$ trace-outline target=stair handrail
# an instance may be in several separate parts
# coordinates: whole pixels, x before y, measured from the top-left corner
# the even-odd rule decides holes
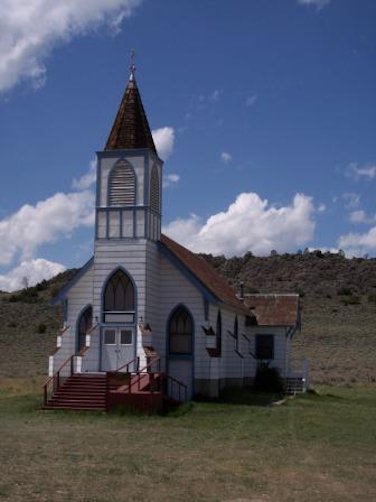
[[[68,329],[69,331],[70,326],[69,325],[65,325],[67,326],[63,326],[61,329],[60,327],[59,334],[61,337]]]
[[[148,371],[150,367],[151,370],[153,364],[158,363],[158,371],[156,372],[160,373],[160,363],[161,359],[159,356],[151,359],[146,366],[135,372],[135,378],[133,382],[131,381],[129,384],[128,388],[128,392],[131,393],[132,392],[131,388],[138,384],[138,390],[140,390],[140,384],[142,376],[146,374],[153,375],[151,378],[152,378],[154,382],[154,372]],[[154,389],[152,389],[152,394],[154,391]]]
[[[184,390],[184,402],[188,401],[187,400],[187,397],[188,389],[187,385],[173,377],[167,374],[164,374],[163,379],[164,377],[167,381],[169,380],[173,383],[179,384],[178,385],[178,394],[179,398],[178,401],[181,402],[181,388],[185,389]],[[168,391],[167,394],[168,396]]]
[[[137,362],[136,368],[137,368],[136,372],[140,371],[139,370],[140,357],[138,356],[136,357],[127,363],[126,363],[115,370],[115,372],[119,372],[124,368],[126,368],[126,372],[129,372],[129,366],[135,362]]]
[[[51,382],[55,383],[56,381],[56,389],[59,389],[60,385],[60,373],[65,366],[69,363],[70,363],[70,375],[68,376],[72,376],[74,372],[74,360],[75,354],[69,356],[61,365],[55,373],[45,381],[44,386],[44,404],[48,403],[47,402],[48,394],[48,386],[49,388]]]

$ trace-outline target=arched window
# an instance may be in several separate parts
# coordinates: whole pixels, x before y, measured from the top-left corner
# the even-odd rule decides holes
[[[160,212],[160,197],[159,178],[158,171],[155,165],[152,169],[150,183],[150,206],[153,211]]]
[[[108,184],[108,206],[118,206],[135,205],[135,187],[136,183],[134,170],[128,162],[124,160],[120,160],[110,172]]]
[[[170,319],[168,328],[169,332],[169,354],[177,354],[188,355],[192,354],[193,338],[193,324],[191,315],[185,307],[180,306],[175,309]]]
[[[222,324],[221,313],[219,309],[217,317],[216,330],[216,347],[218,352],[218,356],[222,355],[221,354],[222,344]]]
[[[123,271],[119,269],[111,276],[107,283],[104,294],[104,312],[129,312],[135,310],[134,287],[130,279]]]
[[[92,326],[93,314],[91,306],[88,306],[81,314],[78,324],[77,350],[79,352],[85,347],[86,339],[86,335]]]

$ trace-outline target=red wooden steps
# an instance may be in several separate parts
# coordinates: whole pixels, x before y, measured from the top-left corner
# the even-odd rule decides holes
[[[79,410],[102,411],[106,411],[106,375],[94,374],[96,375],[86,374],[76,374],[66,379],[57,391],[56,390],[52,396],[47,402],[43,409],[70,409]]]

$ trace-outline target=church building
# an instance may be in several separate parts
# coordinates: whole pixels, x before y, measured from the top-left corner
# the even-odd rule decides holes
[[[299,295],[237,295],[224,279],[202,258],[161,233],[163,161],[158,156],[135,78],[135,70],[132,66],[127,85],[104,150],[97,153],[97,177],[94,255],[62,289],[51,303],[63,305],[64,325],[57,338],[57,349],[49,359],[49,380],[46,386],[46,407],[100,408],[104,405],[108,408],[108,392],[112,392],[113,402],[120,403],[125,394],[163,393],[178,401],[188,400],[197,395],[216,397],[224,386],[246,385],[253,381],[259,362],[263,361],[277,368],[285,380],[291,379],[290,358],[290,340],[299,327]],[[89,400],[90,389],[106,381],[107,399]],[[75,379],[80,382],[81,391],[69,392],[67,384]],[[163,389],[155,384],[164,375]]]

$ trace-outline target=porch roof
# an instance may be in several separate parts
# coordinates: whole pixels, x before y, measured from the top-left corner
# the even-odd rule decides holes
[[[300,322],[300,309],[299,294],[245,294],[244,304],[249,308],[251,313],[255,316],[256,324],[260,326],[276,326],[297,327]]]

